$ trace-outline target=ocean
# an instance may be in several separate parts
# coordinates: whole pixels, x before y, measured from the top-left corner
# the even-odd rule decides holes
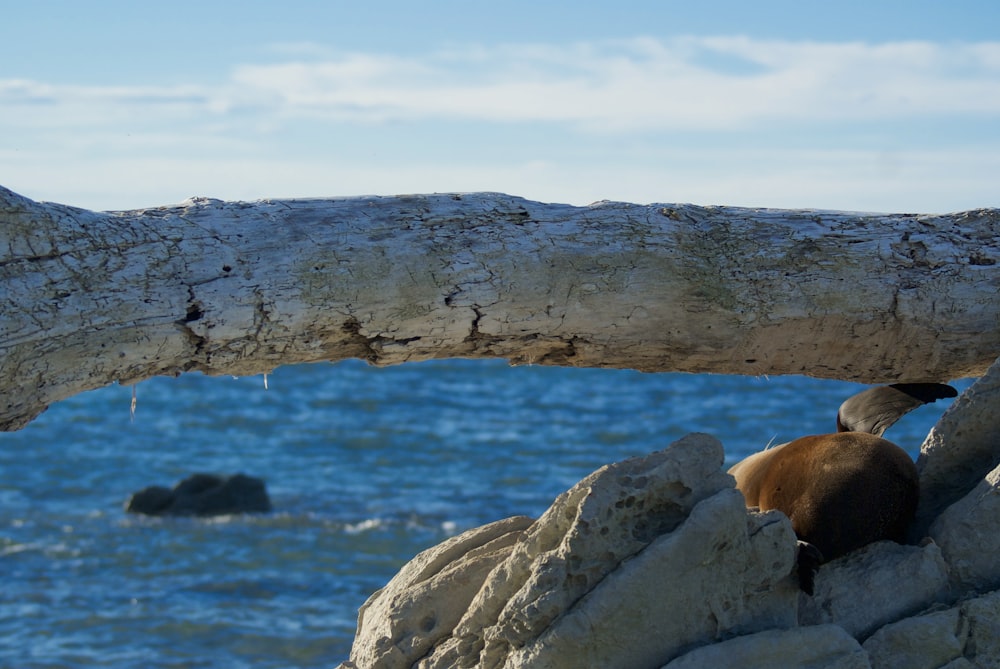
[[[110,386],[60,401],[21,431],[0,435],[0,668],[100,667],[331,668],[348,656],[359,606],[416,553],[466,529],[515,514],[539,516],[559,493],[602,465],[661,449],[690,431],[710,432],[724,443],[729,464],[768,445],[808,434],[833,431],[838,404],[864,386],[802,377],[740,377],[509,365],[499,360],[441,360],[378,369],[358,361],[281,367],[265,378],[208,377],[198,374],[148,380],[137,386],[135,416],[130,415],[132,387]],[[274,513],[204,519],[139,517],[122,510],[131,493],[152,484],[171,486],[195,472],[252,475],[266,480]],[[915,456],[926,433],[950,401],[918,408],[885,434]]]

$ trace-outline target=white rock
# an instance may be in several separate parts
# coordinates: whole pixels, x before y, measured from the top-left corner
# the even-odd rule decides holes
[[[799,624],[806,625],[834,623],[839,625],[861,641],[881,626],[917,612],[946,595],[948,591],[948,569],[937,546],[932,543],[921,547],[900,545],[889,541],[875,543],[821,566],[816,577],[814,597],[801,595],[799,603]]]
[[[467,531],[417,555],[383,588],[372,595],[360,609],[358,627],[349,662],[341,667],[409,667],[425,655],[436,642],[450,633],[463,615],[491,569],[508,556],[514,544],[532,522],[530,518],[514,517]]]
[[[1000,592],[992,593],[966,601],[949,609],[916,616],[885,626],[870,637],[863,646],[869,655],[873,669],[935,669],[946,667],[953,669],[965,668],[994,669],[1000,667]]]
[[[950,566],[952,583],[958,592],[989,590],[1000,586],[1000,560],[996,559],[1000,551],[1000,466],[991,472],[966,496],[946,509],[931,526],[929,534],[940,546],[943,556]]]
[[[729,488],[698,504],[684,523],[669,535],[663,536],[615,570],[541,634],[522,647],[513,649],[504,666],[522,669],[554,669],[570,666],[633,669],[656,668],[693,645],[711,642],[730,635],[795,625],[796,584],[790,576],[795,559],[795,538],[788,520],[780,513],[748,514],[741,494]]]
[[[421,667],[502,666],[513,651],[534,642],[555,621],[627,559],[631,558],[659,537],[670,533],[684,522],[694,505],[722,489],[732,489],[733,479],[721,470],[724,456],[721,444],[709,435],[693,434],[683,438],[662,451],[602,467],[560,496],[525,535],[505,561],[492,571],[450,640],[438,646]]]
[[[813,669],[870,669],[870,665],[866,654],[858,642],[842,628],[836,625],[821,625],[782,630],[770,630],[728,640],[696,649],[668,663],[663,669],[786,669],[790,668]]]
[[[959,624],[960,614],[958,608],[911,617],[881,628],[865,642],[863,646],[868,653],[874,669],[936,669],[962,656],[967,629],[962,629]]]
[[[969,629],[969,637],[964,650],[964,656],[979,669],[1000,669],[1000,592],[995,591],[963,603],[960,607],[963,619],[967,622]]]
[[[917,462],[920,478],[921,496],[911,540],[919,541],[939,514],[969,493],[986,475],[1000,464],[1000,359],[988,369],[987,373],[957,398],[933,428],[922,446]]]
[[[798,592],[794,573],[795,538],[787,518],[777,512],[748,512],[730,477],[722,471],[722,446],[708,435],[690,435],[660,452],[603,467],[557,498],[538,521],[518,517],[479,528],[420,554],[362,607],[357,638],[346,668],[481,668],[485,669],[642,668],[703,666],[864,667],[868,662],[857,642],[863,639],[876,667],[1000,667],[1000,597],[991,595],[966,602],[952,611],[921,613],[938,602],[952,603],[947,559],[955,566],[957,582],[970,589],[993,581],[991,560],[1000,547],[993,521],[1000,517],[1000,468],[936,522],[934,536],[941,542],[907,547],[888,542],[874,544],[820,567],[814,598]]]

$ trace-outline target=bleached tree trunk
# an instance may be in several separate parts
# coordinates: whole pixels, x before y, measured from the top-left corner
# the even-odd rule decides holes
[[[198,370],[211,374],[250,375],[290,363],[360,357],[378,365],[445,357],[498,357],[521,363],[750,374],[800,374],[875,382],[890,380],[939,380],[980,374],[1000,351],[1000,245],[997,209],[946,215],[888,215],[600,202],[586,207],[544,204],[493,193],[231,202],[203,199],[147,210],[101,213],[30,200],[0,187],[0,384],[0,429],[18,429],[56,400],[116,381],[127,385],[152,376]]]

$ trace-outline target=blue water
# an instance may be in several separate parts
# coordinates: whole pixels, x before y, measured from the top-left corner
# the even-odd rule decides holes
[[[112,386],[58,403],[20,432],[0,434],[0,667],[332,667],[348,656],[359,606],[417,552],[465,529],[515,514],[539,515],[555,496],[601,465],[661,448],[690,431],[707,431],[724,441],[730,463],[767,445],[805,434],[832,431],[837,406],[862,385],[792,377],[759,378],[536,367],[509,368],[503,361],[449,360],[378,369],[356,361],[280,368],[264,379],[188,375],[150,380],[138,385],[135,419],[130,421],[131,388]],[[265,478],[275,510],[274,514],[209,520],[148,518],[125,515],[122,506],[130,493],[151,484],[170,485],[194,472],[243,473]],[[910,413],[886,435],[915,454],[946,401]]]

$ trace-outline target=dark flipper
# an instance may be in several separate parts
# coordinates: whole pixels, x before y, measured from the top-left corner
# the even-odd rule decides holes
[[[958,394],[954,388],[945,384],[929,383],[905,383],[871,388],[853,396],[844,402],[839,409],[837,420],[837,432],[865,432],[880,436],[903,415],[922,405],[944,398],[954,397]]]
[[[808,595],[812,596],[814,593],[814,580],[819,567],[824,561],[824,557],[820,550],[813,544],[800,540],[798,543],[797,566],[799,585],[800,589]]]

